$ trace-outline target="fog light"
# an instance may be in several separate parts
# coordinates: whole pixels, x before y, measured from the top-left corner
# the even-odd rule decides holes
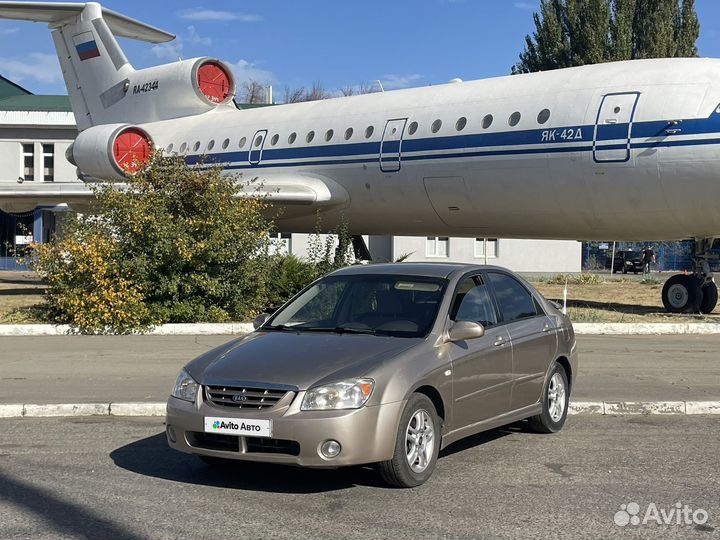
[[[176,434],[174,429],[172,426],[168,425],[166,428],[167,435],[169,439],[172,443],[176,443]]]
[[[334,440],[328,440],[323,443],[321,447],[321,452],[324,457],[330,459],[338,456],[341,451],[341,447],[340,443]]]

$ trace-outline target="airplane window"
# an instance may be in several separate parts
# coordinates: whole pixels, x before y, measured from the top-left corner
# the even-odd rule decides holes
[[[332,138],[334,134],[334,130],[330,129],[326,132],[325,139],[326,141],[330,141]]]
[[[466,117],[462,117],[457,120],[456,125],[456,127],[455,125],[457,131],[461,131],[466,127],[467,121]]]
[[[482,125],[483,129],[487,129],[488,128],[492,125],[493,121],[493,116],[492,114],[488,114],[483,118]]]
[[[614,109],[614,113],[616,114],[620,112],[621,108],[618,106],[617,105]]]
[[[279,135],[277,134],[276,134],[272,137],[271,141],[271,145],[274,146],[278,143],[279,139]]]
[[[193,147],[193,151],[198,151],[200,147],[200,142],[198,141],[197,140]]]
[[[262,135],[258,135],[255,140],[254,142],[254,146],[257,148],[258,147],[262,144],[263,140],[263,136]]]
[[[295,132],[293,132],[289,135],[288,139],[288,143],[290,144],[292,144],[295,142],[297,135]]]
[[[180,147],[179,151],[181,154],[185,152],[187,148],[187,143],[183,142]]]
[[[227,138],[223,141],[222,145],[222,149],[227,149],[230,143],[230,139],[227,139]]]
[[[310,131],[307,135],[306,137],[306,141],[309,143],[314,139],[315,133],[314,131]]]
[[[408,132],[408,134],[411,135],[415,134],[418,128],[418,122],[414,121],[409,125]]]
[[[345,132],[345,137],[344,135],[345,140],[349,140],[352,136],[354,131],[353,128],[348,128]]]
[[[437,133],[440,129],[442,125],[442,121],[439,119],[438,119],[434,121],[431,126],[431,130],[433,133]]]
[[[543,124],[547,122],[550,117],[550,112],[548,109],[544,109],[538,114],[537,121],[539,124]]]
[[[246,137],[242,137],[239,142],[239,147],[242,148],[245,146],[247,140]]]
[[[512,127],[516,126],[519,122],[521,118],[521,113],[516,111],[516,112],[512,113],[508,121],[509,125]]]
[[[207,150],[212,150],[214,148],[215,142],[214,140],[210,140],[207,146]]]
[[[368,126],[365,131],[365,136],[366,138],[370,138],[373,134],[374,130],[374,127],[372,126]]]
[[[173,144],[172,143],[168,145],[166,149],[166,153],[171,153],[173,148]]]

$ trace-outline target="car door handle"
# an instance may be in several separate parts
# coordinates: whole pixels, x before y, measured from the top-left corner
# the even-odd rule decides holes
[[[495,346],[500,346],[504,345],[505,342],[503,337],[498,337],[494,343]]]

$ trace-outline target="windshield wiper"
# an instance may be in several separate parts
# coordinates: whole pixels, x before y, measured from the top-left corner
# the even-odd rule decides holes
[[[377,335],[376,331],[371,329],[360,329],[344,327],[340,326],[334,327],[307,327],[297,328],[300,330],[311,332],[330,332],[340,334],[356,334]]]

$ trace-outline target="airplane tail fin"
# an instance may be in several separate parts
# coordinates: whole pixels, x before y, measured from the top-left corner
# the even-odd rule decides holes
[[[165,42],[174,39],[174,35],[103,7],[95,2],[82,3],[66,2],[26,2],[0,1],[0,18],[46,22],[52,30],[52,35],[77,124],[80,131],[95,125],[110,123],[118,120],[105,112],[127,92],[130,78],[134,70],[114,37],[119,36],[155,43]]]

